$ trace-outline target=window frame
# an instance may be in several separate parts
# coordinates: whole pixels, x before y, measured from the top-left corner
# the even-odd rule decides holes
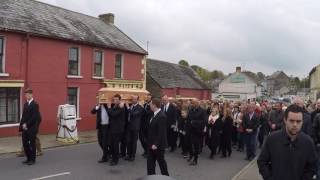
[[[115,72],[114,70],[115,74],[114,75],[115,79],[123,79],[123,74],[124,60],[124,55],[122,53],[119,53],[115,54],[115,65],[114,63]],[[121,59],[120,71],[121,69],[120,76],[121,77],[117,77],[117,69],[116,71],[117,67],[117,56],[120,55],[121,57],[120,61]]]
[[[67,100],[68,104],[69,104],[71,105],[73,104],[70,104],[69,99],[69,89],[76,89],[77,93],[76,91],[76,105],[75,103],[76,107],[76,113],[77,117],[79,117],[79,113],[80,107],[79,109],[80,103],[79,104],[80,98],[80,96],[79,98],[80,94],[80,88],[78,87],[67,87]]]
[[[92,72],[93,70],[92,77],[95,79],[103,79],[104,77],[104,63],[105,65],[104,60],[104,50],[98,49],[94,49],[93,52],[93,65]],[[96,60],[96,52],[101,52],[101,75],[97,75],[95,71],[96,63],[97,65]]]
[[[69,47],[68,50],[68,71],[67,73],[69,78],[76,77],[81,77],[81,48],[77,46],[71,46],[73,47]],[[72,49],[77,49],[78,51],[77,58],[78,68],[77,66],[78,70],[77,68],[77,74],[70,74],[70,61],[72,61],[70,55],[70,50]]]
[[[21,97],[21,88],[19,87],[0,87],[1,88],[5,89],[5,100],[6,114],[6,118],[5,122],[0,122],[0,127],[15,125],[20,123],[22,114]],[[18,94],[17,93],[14,97],[14,99],[16,99],[18,103],[17,106],[18,107],[17,114],[16,113],[17,118],[16,121],[8,121],[8,114],[9,114],[8,110],[9,104],[9,100],[8,95],[9,89],[16,89]]]

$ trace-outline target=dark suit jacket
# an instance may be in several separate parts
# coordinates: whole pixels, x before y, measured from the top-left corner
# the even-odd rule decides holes
[[[27,132],[30,133],[37,134],[41,120],[41,116],[39,111],[39,107],[38,103],[33,100],[30,104],[30,106],[27,101],[24,105],[22,117],[20,122],[19,131],[23,131],[22,126],[25,122],[26,124],[28,129]]]
[[[101,125],[101,107],[100,105],[97,111],[95,106],[91,111],[92,114],[96,114],[96,129],[99,129]],[[102,105],[104,106],[107,111],[108,109],[106,105]]]
[[[251,133],[256,133],[259,126],[260,121],[260,117],[255,113],[254,114],[251,120],[250,121],[250,117],[249,113],[246,113],[243,118],[243,128],[246,129],[251,129],[254,131]]]
[[[150,124],[149,125],[148,132],[148,136],[147,140],[148,144],[148,148],[150,148],[151,150],[152,145],[156,145],[158,149],[163,150],[168,146],[167,139],[166,116],[161,110],[152,120]]]
[[[133,107],[134,108],[128,110],[129,114],[128,121],[129,119],[128,126],[128,130],[135,131],[139,131],[140,129],[141,120],[143,116],[144,112],[144,110],[142,106],[138,104],[137,105]]]
[[[164,112],[167,118],[167,128],[169,128],[172,126],[170,125],[175,125],[177,121],[177,116],[176,107],[170,103],[168,108],[166,113],[165,110],[165,106],[163,105],[161,109],[162,109],[162,112]]]
[[[153,112],[151,109],[149,104],[145,103],[144,106],[144,112],[143,117],[141,121],[141,131],[145,134],[147,134],[148,128],[150,120],[153,116],[154,113]]]
[[[125,108],[121,108],[118,106],[113,106],[113,107],[107,110],[109,116],[110,128],[110,132],[113,133],[122,133],[124,132],[125,122],[125,116],[126,116],[125,112]]]
[[[201,135],[202,134],[206,123],[208,119],[208,117],[206,111],[200,107],[196,107],[198,108],[191,108],[189,111],[188,117],[190,120],[191,129],[190,130],[191,133],[195,133],[199,135]]]

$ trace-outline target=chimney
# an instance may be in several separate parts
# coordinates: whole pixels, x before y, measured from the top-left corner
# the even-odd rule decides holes
[[[99,15],[99,19],[106,23],[107,24],[114,24],[114,14],[112,13],[106,13],[108,14],[103,14]]]
[[[236,72],[241,72],[241,67],[239,66],[237,67],[236,68]]]

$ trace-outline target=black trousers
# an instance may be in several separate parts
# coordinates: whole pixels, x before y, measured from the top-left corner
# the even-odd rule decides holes
[[[141,129],[139,134],[139,138],[142,148],[143,146],[144,152],[145,153],[147,153],[147,135],[146,131],[148,130],[142,129]]]
[[[221,148],[222,154],[223,156],[227,156],[227,152],[229,157],[230,156],[232,152],[231,144],[232,138],[231,136],[226,136],[222,135],[221,144]]]
[[[129,157],[133,157],[134,158],[136,154],[137,146],[138,137],[139,133],[138,131],[130,130],[128,130],[127,133],[127,145],[128,155]]]
[[[126,133],[121,133],[120,136],[120,152],[121,156],[126,156],[127,152],[127,146]]]
[[[27,161],[31,161],[35,162],[36,158],[36,142],[35,144],[36,138],[36,133],[29,132],[27,131],[23,131],[22,134],[22,141],[25,154],[27,158]]]
[[[149,149],[148,152],[147,165],[147,169],[148,175],[153,175],[155,174],[156,162],[157,161],[159,165],[161,172],[162,175],[170,176],[169,175],[167,167],[167,164],[164,157],[165,150],[159,150],[161,149],[156,150],[153,150]]]
[[[112,161],[117,163],[119,159],[119,146],[120,140],[122,133],[111,133],[110,142],[111,147]]]
[[[99,146],[100,146],[103,152],[102,160],[103,158],[103,160],[107,160],[109,158],[110,154],[110,146],[108,141],[109,139],[109,126],[107,125],[101,125],[98,129],[97,134]]]
[[[178,133],[173,130],[172,128],[168,128],[167,131],[167,136],[168,144],[170,148],[175,149],[177,146]]]
[[[197,161],[199,153],[200,153],[200,147],[202,142],[201,141],[202,139],[201,134],[193,133],[190,134],[191,138],[190,136],[191,140],[191,143],[190,156],[194,158],[195,161]]]

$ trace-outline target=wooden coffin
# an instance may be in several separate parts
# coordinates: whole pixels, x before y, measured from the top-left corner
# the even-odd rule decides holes
[[[122,100],[130,103],[132,94],[133,95],[138,95],[139,97],[139,101],[143,103],[146,98],[146,94],[147,95],[150,93],[146,90],[138,89],[133,89],[115,88],[101,88],[98,93],[99,103],[112,103],[112,99],[115,94],[119,94],[120,95]]]

